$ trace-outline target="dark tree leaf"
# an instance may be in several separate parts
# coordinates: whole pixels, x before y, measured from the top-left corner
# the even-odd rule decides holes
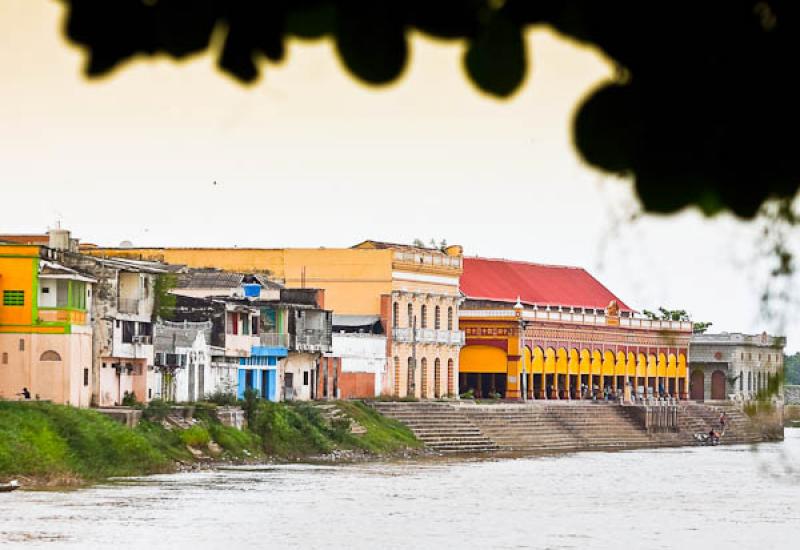
[[[498,12],[492,15],[487,23],[470,43],[464,58],[464,63],[468,74],[481,90],[496,96],[507,97],[518,89],[525,77],[527,66],[525,47],[521,28],[502,13]]]

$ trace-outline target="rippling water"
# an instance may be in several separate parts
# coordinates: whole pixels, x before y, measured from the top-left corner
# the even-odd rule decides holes
[[[26,548],[239,548],[250,547],[289,548],[611,548],[800,548],[800,429],[791,429],[784,443],[760,445],[755,453],[750,447],[700,447],[607,453],[589,453],[516,459],[398,463],[334,466],[295,465],[149,477],[69,492],[23,492],[0,494],[0,544]]]

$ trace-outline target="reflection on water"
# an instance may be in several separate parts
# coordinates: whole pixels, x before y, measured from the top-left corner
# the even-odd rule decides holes
[[[508,460],[453,461],[332,466],[292,465],[161,476],[129,480],[79,491],[61,492],[22,492],[0,495],[0,543],[23,548],[242,548],[246,546],[278,548],[501,548],[720,548],[796,548],[800,537],[800,471],[794,470],[800,463],[800,429],[791,429],[784,443],[759,446],[756,453],[748,447],[701,447],[608,453],[589,453]]]

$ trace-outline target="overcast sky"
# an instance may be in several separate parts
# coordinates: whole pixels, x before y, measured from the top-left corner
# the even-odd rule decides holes
[[[413,59],[401,81],[387,88],[369,88],[349,78],[334,55],[330,42],[291,42],[285,63],[265,66],[262,81],[247,88],[216,72],[211,55],[202,55],[180,65],[162,58],[133,60],[108,78],[90,83],[81,76],[82,52],[61,38],[63,12],[60,3],[49,0],[3,0],[0,4],[0,158],[3,196],[0,232],[42,232],[59,221],[82,240],[111,246],[130,239],[135,245],[186,246],[344,247],[368,238],[402,242],[433,237],[464,245],[465,254],[584,266],[632,307],[654,309],[661,305],[687,309],[696,320],[714,321],[714,330],[787,333],[789,350],[800,350],[800,322],[764,318],[760,309],[768,268],[757,259],[763,245],[759,224],[740,222],[725,214],[709,221],[693,209],[671,217],[642,216],[630,221],[639,208],[628,182],[615,180],[584,165],[570,142],[572,114],[580,99],[611,74],[610,64],[595,50],[577,46],[542,28],[528,34],[531,68],[526,84],[510,101],[499,101],[483,95],[467,82],[461,68],[462,43],[433,41],[418,35],[412,41]],[[788,318],[797,317],[788,307],[775,307]]]

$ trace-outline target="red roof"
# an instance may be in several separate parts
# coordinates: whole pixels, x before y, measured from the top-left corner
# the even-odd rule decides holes
[[[523,303],[530,304],[604,309],[615,299],[621,311],[633,311],[583,268],[539,264],[516,261],[482,258],[464,258],[463,260],[463,273],[460,280],[460,289],[468,299],[508,302],[516,302],[518,295]]]

